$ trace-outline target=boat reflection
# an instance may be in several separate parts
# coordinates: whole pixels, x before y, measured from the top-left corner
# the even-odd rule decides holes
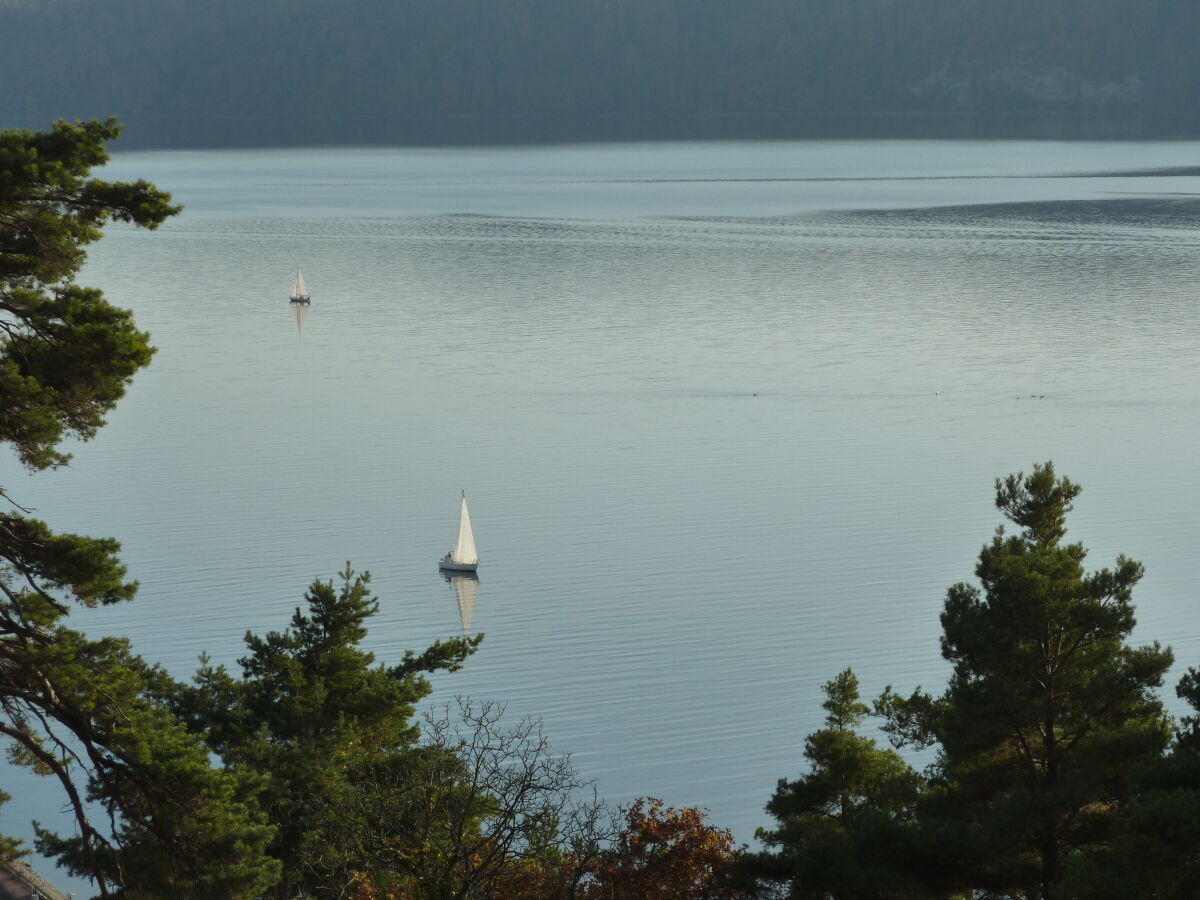
[[[306,303],[290,303],[294,313],[296,321],[298,334],[301,334],[305,322],[309,311],[309,305]]]
[[[455,572],[442,570],[440,574],[447,583],[453,586],[456,596],[461,624],[464,636],[472,637],[471,627],[474,614],[479,582],[478,574],[470,572]]]

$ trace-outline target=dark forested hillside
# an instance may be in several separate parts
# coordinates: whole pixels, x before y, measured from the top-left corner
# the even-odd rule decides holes
[[[1197,87],[1200,62],[1191,48],[1200,29],[1200,4],[1189,0],[373,0],[0,0],[0,118],[6,124],[41,126],[50,118],[116,115],[131,124],[126,146],[303,143],[370,141],[417,143],[680,137],[746,137],[868,135],[1120,137],[1193,136],[1200,133]]]

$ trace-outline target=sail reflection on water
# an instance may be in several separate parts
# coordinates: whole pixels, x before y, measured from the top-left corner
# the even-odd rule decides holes
[[[441,573],[445,581],[453,586],[456,596],[461,624],[464,636],[468,637],[472,636],[471,626],[475,610],[479,579],[475,573],[467,572],[452,572],[442,571]]]
[[[298,303],[290,303],[294,312],[298,334],[302,333],[303,326],[306,320],[310,306],[308,304]]]

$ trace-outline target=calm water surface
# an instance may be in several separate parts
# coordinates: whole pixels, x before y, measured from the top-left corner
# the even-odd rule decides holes
[[[348,561],[371,571],[382,605],[368,642],[383,661],[463,630],[457,593],[435,569],[455,529],[458,491],[468,490],[482,561],[470,628],[487,638],[462,673],[437,678],[435,700],[461,694],[508,701],[511,716],[540,715],[555,744],[613,801],[654,794],[675,805],[701,805],[748,842],[777,779],[800,774],[803,737],[821,724],[820,684],[853,665],[867,693],[944,684],[937,617],[947,585],[971,577],[975,556],[998,522],[991,480],[1046,458],[1086,487],[1071,524],[1099,567],[1123,552],[1146,563],[1136,639],[1169,642],[1184,665],[1200,663],[1195,597],[1200,419],[1200,174],[1200,144],[886,143],[664,144],[517,149],[155,153],[118,155],[105,177],[148,178],[174,193],[187,210],[155,234],[117,228],[93,251],[83,279],[132,309],[161,349],[99,437],[64,471],[27,477],[5,460],[0,482],[58,528],[118,537],[142,592],[134,604],[79,617],[89,630],[132,635],[138,650],[186,678],[201,652],[232,662],[246,630],[282,628],[312,578],[332,576]],[[20,776],[5,819],[53,818]],[[286,299],[297,265],[314,293],[302,331]]]

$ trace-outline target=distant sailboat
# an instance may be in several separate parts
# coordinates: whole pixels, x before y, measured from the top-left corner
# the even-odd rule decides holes
[[[312,301],[301,270],[298,268],[293,289],[290,298],[290,302],[296,304],[309,305]]]
[[[477,569],[479,562],[464,491],[462,496],[459,525],[455,547],[442,557],[439,563],[439,568],[444,570],[473,572]]]

